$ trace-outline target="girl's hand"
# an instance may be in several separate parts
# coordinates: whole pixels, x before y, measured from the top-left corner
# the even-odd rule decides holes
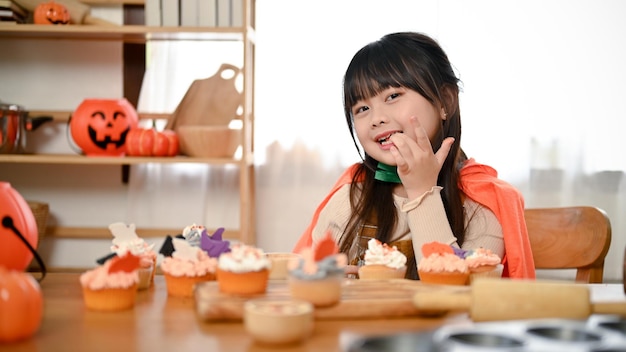
[[[437,184],[437,179],[443,164],[449,152],[454,141],[454,137],[449,137],[444,140],[439,150],[434,154],[428,135],[415,116],[410,118],[412,126],[413,124],[416,141],[411,139],[408,133],[397,133],[391,136],[391,141],[393,145],[390,150],[396,161],[398,174],[410,200],[414,199],[431,190],[431,188]]]

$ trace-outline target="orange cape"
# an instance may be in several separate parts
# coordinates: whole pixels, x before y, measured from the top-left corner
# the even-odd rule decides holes
[[[524,199],[518,190],[506,182],[497,178],[497,172],[489,166],[477,163],[473,159],[469,159],[460,171],[460,188],[468,197],[491,210],[495,215],[502,226],[505,248],[503,277],[520,278],[535,278],[535,268],[524,216]],[[299,239],[292,252],[299,252],[304,248],[312,246],[312,232],[317,222],[321,211],[338,189],[347,184],[351,183],[355,171],[359,164],[357,163],[346,169],[332,188],[330,192],[322,201],[315,211],[311,222]]]

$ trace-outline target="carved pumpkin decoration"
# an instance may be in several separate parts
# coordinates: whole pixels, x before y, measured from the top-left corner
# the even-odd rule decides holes
[[[11,228],[6,226],[4,218],[9,216],[12,220],[12,225],[17,229],[33,248],[37,248],[38,242],[38,231],[36,221],[31,209],[28,204],[21,195],[6,182],[0,182],[0,220],[3,220],[0,226],[0,265],[8,269],[23,271],[33,259],[33,255],[29,249],[18,236],[16,236]]]
[[[45,2],[39,3],[35,8],[33,15],[33,21],[35,24],[54,25],[65,25],[70,23],[70,15],[68,9],[62,4],[52,0]]]
[[[8,269],[0,265],[0,308],[0,343],[9,342],[13,342],[25,339],[33,335],[40,327],[43,315],[43,296],[39,285],[31,274]]]
[[[126,153],[126,148],[125,144],[128,133],[138,125],[138,116],[136,110],[124,97],[120,99],[86,99],[79,105],[70,119],[69,126],[72,138],[87,156],[122,156]]]
[[[179,151],[179,144],[178,135],[172,130],[157,131],[155,128],[137,128],[132,130],[131,130],[127,136],[126,145],[126,155],[131,156],[157,156],[164,157],[177,155]]]

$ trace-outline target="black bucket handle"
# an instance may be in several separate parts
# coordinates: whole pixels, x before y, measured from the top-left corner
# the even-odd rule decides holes
[[[17,228],[15,227],[14,222],[12,216],[7,215],[2,218],[2,226],[13,231],[22,241],[28,248],[34,256],[36,260],[40,267],[42,276],[38,280],[39,283],[45,278],[47,271],[44,263],[42,259],[37,252],[33,247],[25,238]]]

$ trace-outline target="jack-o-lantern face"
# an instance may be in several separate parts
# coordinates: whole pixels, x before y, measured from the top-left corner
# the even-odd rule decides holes
[[[87,155],[97,155],[120,156],[124,155],[126,150],[125,145],[127,133],[138,125],[138,116],[133,106],[125,99],[114,100],[100,99],[86,99],[79,106],[74,113],[70,121],[70,128],[72,137],[75,142],[82,150]]]
[[[36,24],[58,25],[59,24],[64,25],[70,23],[70,15],[68,10],[63,4],[54,2],[53,0],[41,3],[36,6],[33,15],[33,22]]]

